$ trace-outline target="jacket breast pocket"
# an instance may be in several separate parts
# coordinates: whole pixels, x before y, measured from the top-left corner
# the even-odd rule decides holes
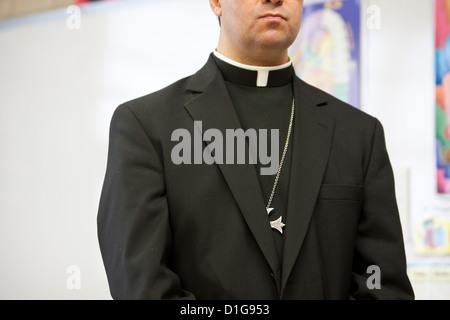
[[[332,201],[351,201],[362,202],[364,198],[364,189],[362,185],[357,185],[335,184],[323,184],[321,187],[318,198],[319,200]]]
[[[319,233],[323,235],[331,241],[328,245],[334,248],[336,240],[343,241],[348,241],[348,245],[343,247],[349,248],[353,247],[353,242],[356,232],[359,219],[363,208],[364,194],[364,187],[360,185],[332,184],[322,184],[316,205],[316,208],[314,217],[318,227]]]

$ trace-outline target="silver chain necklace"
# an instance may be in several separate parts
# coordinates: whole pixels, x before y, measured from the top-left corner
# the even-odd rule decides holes
[[[281,160],[278,169],[275,179],[274,183],[266,208],[267,214],[270,215],[275,208],[270,208],[273,198],[275,194],[278,183],[283,165],[287,152],[289,146],[289,142],[292,130],[293,123],[294,119],[295,109],[295,96],[292,102],[291,114],[288,131],[286,140]],[[285,225],[282,220],[282,215],[276,221],[270,221],[271,228],[275,229],[283,235],[283,228]]]

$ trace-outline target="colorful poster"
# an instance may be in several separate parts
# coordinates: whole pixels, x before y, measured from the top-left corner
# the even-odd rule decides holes
[[[360,0],[342,0],[304,6],[303,19],[298,37],[291,47],[289,53],[298,76],[306,82],[323,90],[341,100],[355,107],[360,108],[360,39]]]
[[[437,187],[438,193],[445,193],[450,194],[450,0],[436,0],[436,43],[435,47],[436,53],[436,131],[437,166]]]
[[[434,216],[425,219],[419,223],[416,230],[415,245],[416,252],[420,254],[450,254],[450,220],[440,216]]]

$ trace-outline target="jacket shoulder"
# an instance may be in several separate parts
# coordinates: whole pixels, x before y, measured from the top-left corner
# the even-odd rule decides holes
[[[178,125],[179,120],[184,112],[184,106],[188,96],[187,85],[191,76],[179,80],[171,84],[166,87],[151,93],[125,102],[116,107],[113,113],[110,126],[112,128],[116,126],[115,123],[128,123],[135,120],[144,130],[149,138],[160,136],[164,132]]]
[[[356,107],[349,104],[322,90],[299,79],[301,84],[301,89],[311,100],[315,102],[318,107],[322,108],[326,107],[327,111],[338,121],[355,125],[361,125],[372,124],[378,121],[375,117]]]
[[[187,90],[187,85],[191,76],[179,80],[163,88],[156,91],[140,97],[125,102],[122,104],[129,107],[133,111],[137,111],[138,113],[142,109],[155,109],[167,107],[169,105],[178,103],[183,97]]]

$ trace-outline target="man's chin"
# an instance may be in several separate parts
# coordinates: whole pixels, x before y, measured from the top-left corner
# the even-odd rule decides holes
[[[272,31],[273,30],[265,32],[260,38],[259,36],[258,43],[260,48],[268,50],[273,50],[286,49],[292,44],[295,39],[291,41],[289,37],[284,32]]]

